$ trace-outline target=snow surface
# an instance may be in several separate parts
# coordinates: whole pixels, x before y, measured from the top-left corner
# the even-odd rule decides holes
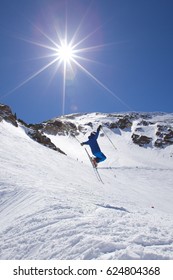
[[[2,120],[0,124],[0,259],[76,259],[85,260],[98,259],[102,260],[121,259],[173,259],[173,146],[164,149],[152,148],[142,148],[132,143],[129,130],[113,130],[105,129],[106,134],[101,133],[99,140],[100,147],[107,157],[106,161],[100,164],[98,169],[104,183],[100,183],[97,179],[84,149],[73,136],[49,136],[54,143],[65,152],[67,156],[61,154],[43,146],[29,138],[22,126],[16,127]],[[112,120],[103,115],[90,114],[90,115],[77,116],[72,119],[76,124],[94,123],[94,127],[103,122]],[[87,133],[78,135],[79,141],[85,141],[92,128],[88,127]],[[170,117],[160,115],[157,120],[162,122]],[[114,149],[106,136],[107,134],[118,149]],[[146,132],[152,134],[154,130]],[[131,130],[135,129],[135,123]]]

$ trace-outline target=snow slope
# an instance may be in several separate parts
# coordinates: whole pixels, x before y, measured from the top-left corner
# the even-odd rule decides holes
[[[84,149],[74,137],[68,136],[57,136],[49,135],[52,141],[68,155],[66,156],[41,145],[29,138],[22,126],[16,127],[3,120],[0,125],[0,259],[125,259],[173,259],[173,146],[164,149],[142,148],[132,143],[129,131],[110,130],[105,128],[106,134],[101,133],[99,143],[107,158],[105,162],[101,163],[98,170],[105,184],[98,182]],[[91,115],[76,116],[73,121],[80,124],[92,121],[95,129],[98,124],[110,120],[103,116]],[[88,128],[85,135],[81,133],[78,137],[79,141],[85,141],[92,128]],[[106,136],[107,134],[118,149],[114,149]],[[148,134],[153,132],[148,130]]]

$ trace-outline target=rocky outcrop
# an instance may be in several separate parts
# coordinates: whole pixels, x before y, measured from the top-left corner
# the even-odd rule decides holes
[[[150,143],[152,140],[153,139],[144,135],[132,134],[132,136],[131,136],[134,143],[140,145],[138,146],[142,146],[150,144]]]
[[[12,113],[12,112],[9,106],[1,104],[0,105],[0,121],[4,120],[3,119],[17,127],[18,126],[16,118],[16,115]]]
[[[29,130],[27,134],[34,140],[39,143],[49,148],[59,152],[65,155],[66,155],[62,150],[57,147],[51,142],[50,138],[49,138],[40,132],[41,131],[35,130]]]
[[[173,143],[173,128],[168,125],[157,125],[157,129],[156,133],[157,139],[155,142],[155,146],[161,148],[166,147],[164,146],[172,145]]]
[[[57,135],[62,135],[75,134],[75,133],[77,130],[77,128],[75,124],[69,121],[61,121],[60,119],[56,119],[56,120],[49,121],[45,123],[44,122],[44,126],[42,130],[42,131],[47,134]]]
[[[110,123],[109,128],[111,129],[118,128],[123,130],[127,128],[130,128],[132,126],[132,122],[128,116],[122,116],[115,122]]]
[[[142,120],[137,124],[140,126],[147,126],[155,124],[154,123],[150,121],[147,121],[143,119],[144,120]]]
[[[40,130],[44,128],[44,125],[42,124],[34,124],[36,125],[30,124],[31,125],[26,124],[23,120],[19,119],[17,120],[16,114],[13,114],[12,111],[9,106],[1,104],[0,105],[0,123],[3,119],[4,120],[10,123],[16,127],[18,127],[18,123],[24,127],[25,129],[25,131],[32,139],[45,146],[61,153],[65,155],[65,154],[62,150],[55,146],[47,136],[43,134],[44,133]]]

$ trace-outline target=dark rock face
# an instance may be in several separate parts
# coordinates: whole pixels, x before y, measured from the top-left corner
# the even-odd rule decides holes
[[[143,120],[142,121],[138,123],[138,125],[145,126],[153,125],[154,123],[149,121]]]
[[[128,128],[132,126],[132,123],[129,117],[128,119],[128,116],[121,116],[118,120],[117,122],[112,122],[109,126],[110,129],[118,128],[120,129],[124,129]]]
[[[158,137],[156,141],[155,142],[155,146],[161,148],[166,147],[164,146],[172,145],[173,143],[173,127],[168,126],[164,125],[157,125],[157,127],[156,136]]]
[[[12,112],[9,106],[1,104],[0,105],[0,121],[4,120],[3,119],[17,127],[18,127],[17,121],[16,119],[16,115],[12,113]]]
[[[144,135],[131,134],[133,135],[131,136],[134,143],[139,145],[140,146],[148,145],[152,140],[153,139]]]
[[[13,114],[9,106],[1,104],[0,105],[0,123],[3,119],[4,120],[10,123],[16,127],[18,127],[18,123],[19,123],[24,126],[22,127],[28,128],[24,130],[32,139],[45,146],[61,153],[65,155],[65,153],[60,149],[53,144],[49,138],[42,133],[41,129],[45,128],[44,127],[43,124],[27,125],[24,121],[20,120],[17,120],[17,118],[15,114]]]
[[[63,151],[55,146],[48,137],[44,135],[40,132],[37,130],[30,130],[28,133],[28,134],[32,139],[41,144],[45,146],[61,153],[65,155],[66,155]]]
[[[77,130],[77,128],[75,124],[69,121],[64,121],[64,122],[58,119],[57,119],[53,121],[49,121],[45,123],[43,129],[41,130],[45,133],[55,135],[61,135],[74,134]]]

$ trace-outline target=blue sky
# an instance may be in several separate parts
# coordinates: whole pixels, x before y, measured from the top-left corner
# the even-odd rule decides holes
[[[173,0],[97,0],[31,0],[27,1],[19,0],[1,0],[0,19],[0,33],[1,39],[0,50],[0,73],[0,102],[9,105],[18,117],[29,123],[35,123],[65,114],[83,112],[119,112],[136,111],[149,112],[153,111],[172,112],[173,96],[173,7]],[[68,43],[73,39],[74,50],[78,50],[77,56],[66,68],[64,73],[64,62],[57,59],[56,48],[64,38],[66,33]]]

